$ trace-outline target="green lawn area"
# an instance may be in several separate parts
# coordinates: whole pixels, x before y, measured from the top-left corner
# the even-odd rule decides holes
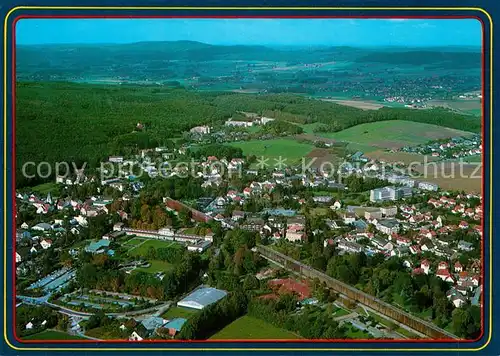
[[[110,324],[112,325],[98,327],[93,329],[87,330],[85,333],[85,335],[95,338],[103,340],[121,339],[125,338],[123,334],[116,324]]]
[[[315,216],[322,216],[327,214],[329,209],[328,208],[320,207],[316,207],[311,209],[310,213]]]
[[[259,319],[246,315],[236,320],[221,330],[209,339],[300,339],[300,336],[285,330],[276,327]]]
[[[64,332],[57,331],[51,330],[46,330],[39,333],[27,336],[22,338],[24,340],[84,340],[85,338],[68,334]]]
[[[137,245],[143,241],[144,241],[144,239],[136,238],[132,238],[124,243],[124,245],[132,247]]]
[[[261,127],[256,125],[252,126],[245,128],[249,133],[256,133],[261,131]]]
[[[290,164],[299,160],[313,150],[314,146],[310,144],[300,143],[292,139],[283,139],[266,140],[254,140],[230,143],[231,146],[241,148],[243,151],[244,155],[254,155],[258,157],[264,156],[266,158],[270,158],[268,164],[273,165],[275,164],[273,158],[281,157],[287,160],[284,164]]]
[[[356,144],[366,145],[365,147],[347,147],[351,149],[354,148],[366,152],[367,146],[371,146],[381,148],[388,148],[422,144],[432,140],[460,136],[466,136],[470,134],[466,132],[435,125],[408,121],[400,120],[391,120],[389,121],[383,121],[368,123],[357,125],[341,131],[333,133],[320,133],[319,135],[324,137]]]
[[[171,247],[175,247],[180,249],[184,249],[184,246],[177,243],[176,242],[159,240],[148,240],[140,246],[128,252],[132,256],[144,256],[146,255],[149,248],[152,247],[156,249],[161,248]]]
[[[174,268],[174,265],[171,264],[165,261],[155,260],[148,260],[148,261],[151,265],[147,268],[139,267],[141,268],[136,268],[134,271],[150,273],[163,272],[165,272]]]
[[[50,182],[49,182],[32,187],[33,192],[38,193],[44,195],[48,194],[49,192],[53,195],[58,196],[60,193],[60,185],[59,187],[56,183]]]
[[[198,310],[174,306],[174,307],[169,308],[162,316],[162,318],[170,320],[174,318],[183,318],[187,319],[191,316],[199,312]]]
[[[315,134],[314,131],[317,128],[321,126],[325,126],[325,124],[321,123],[312,123],[310,124],[305,124],[299,125],[304,131],[304,133],[309,134]]]

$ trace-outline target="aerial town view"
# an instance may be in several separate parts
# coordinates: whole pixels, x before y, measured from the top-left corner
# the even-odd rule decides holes
[[[147,342],[153,340],[385,340],[390,341],[475,340],[482,335],[483,258],[481,24],[469,19],[147,19],[21,19],[16,26],[16,103],[15,240],[12,253],[15,266],[14,334],[22,343],[51,340]]]

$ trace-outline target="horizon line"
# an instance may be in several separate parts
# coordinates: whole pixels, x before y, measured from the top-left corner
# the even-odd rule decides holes
[[[21,46],[90,46],[115,45],[128,45],[146,43],[173,43],[186,42],[202,44],[213,46],[222,46],[227,47],[231,46],[266,47],[284,47],[293,48],[316,47],[369,48],[468,48],[481,49],[483,44],[475,45],[471,44],[465,45],[459,45],[455,44],[447,45],[414,45],[408,46],[397,44],[392,45],[388,44],[382,45],[366,45],[361,44],[357,45],[323,44],[316,43],[306,44],[299,44],[295,45],[291,44],[269,43],[263,43],[259,44],[255,43],[222,43],[218,44],[185,39],[186,40],[181,39],[179,40],[149,40],[125,42],[105,42],[97,43],[83,42],[63,42],[59,43],[55,42],[37,43],[16,43],[16,47]]]

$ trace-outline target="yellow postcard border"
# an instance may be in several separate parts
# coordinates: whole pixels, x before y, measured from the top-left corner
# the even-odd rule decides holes
[[[20,6],[10,9],[5,18],[4,23],[4,116],[4,200],[3,204],[4,212],[4,304],[3,308],[4,320],[4,339],[7,345],[13,349],[19,351],[138,351],[187,351],[191,352],[202,351],[427,351],[442,352],[480,351],[487,347],[492,338],[492,267],[492,229],[492,172],[491,168],[493,163],[492,155],[493,151],[491,143],[493,138],[492,129],[493,117],[493,21],[491,16],[484,8],[474,7],[240,7],[195,7],[186,6],[160,7],[156,6],[150,7],[119,7],[105,6],[101,7],[81,6]],[[490,246],[489,261],[490,276],[489,281],[489,329],[487,343],[477,348],[444,348],[440,349],[424,348],[396,348],[392,349],[372,348],[252,348],[150,348],[133,348],[129,347],[119,348],[109,348],[105,347],[99,348],[91,347],[87,348],[63,347],[18,347],[12,344],[8,338],[7,331],[7,289],[6,284],[7,276],[6,272],[7,252],[7,186],[6,168],[7,158],[7,87],[8,83],[7,76],[7,35],[8,31],[7,24],[10,16],[17,10],[189,10],[193,11],[208,10],[231,10],[274,11],[305,11],[309,10],[344,11],[353,11],[357,10],[368,11],[447,11],[451,10],[480,12],[486,16],[490,23],[490,54],[489,58],[490,64],[490,98],[489,103],[490,139],[489,162],[490,166],[489,221],[489,242]]]

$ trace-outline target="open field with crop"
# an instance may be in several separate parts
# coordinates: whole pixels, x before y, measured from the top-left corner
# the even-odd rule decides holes
[[[430,107],[442,107],[457,111],[459,112],[466,113],[478,116],[481,115],[481,107],[482,105],[480,99],[454,99],[452,100],[431,100],[426,104]]]
[[[482,187],[482,164],[480,163],[461,164],[458,162],[435,162],[428,164],[415,167],[416,170],[424,176],[420,179],[435,183],[439,185],[441,189],[449,189],[462,190],[469,192],[481,193]]]
[[[338,99],[321,99],[321,100],[329,102],[333,102],[340,105],[350,106],[364,110],[377,110],[383,107],[384,105],[374,101],[351,100]]]
[[[393,120],[391,121],[381,121],[357,125],[341,131],[333,133],[321,133],[320,136],[350,143],[362,144],[385,149],[395,149],[410,145],[418,145],[433,140],[462,136],[467,136],[471,134],[467,132],[435,125],[408,121],[400,120]]]
[[[286,330],[280,329],[259,319],[249,316],[243,316],[230,324],[209,339],[300,339],[301,337]]]
[[[254,155],[258,157],[264,156],[266,158],[277,158],[281,157],[287,160],[286,164],[294,163],[311,152],[314,147],[312,144],[300,143],[292,139],[273,139],[271,140],[255,140],[231,143],[230,146],[241,148],[245,156]],[[274,163],[271,159],[268,163],[272,165]]]
[[[373,160],[377,160],[386,162],[391,163],[402,162],[408,165],[415,162],[422,163],[428,162],[432,162],[437,160],[437,158],[432,156],[428,155],[427,156],[415,153],[399,152],[391,152],[380,150],[366,153],[364,155]]]

